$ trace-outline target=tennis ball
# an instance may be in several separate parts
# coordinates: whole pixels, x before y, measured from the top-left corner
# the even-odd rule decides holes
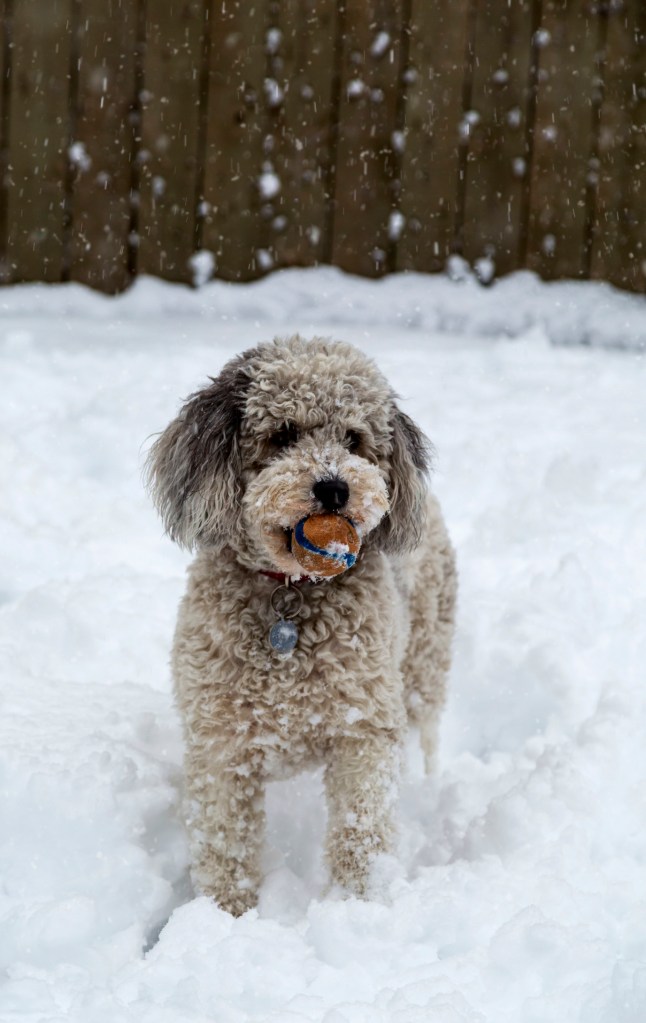
[[[307,573],[313,576],[329,577],[341,574],[355,564],[361,542],[354,525],[346,518],[339,514],[328,513],[308,516],[299,521],[293,530],[292,543],[292,554]]]

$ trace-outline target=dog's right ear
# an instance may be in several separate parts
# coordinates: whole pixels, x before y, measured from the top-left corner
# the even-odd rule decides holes
[[[146,482],[169,537],[188,550],[198,546],[222,547],[229,543],[240,526],[242,488],[239,431],[243,413],[245,394],[249,382],[244,356],[240,356],[226,365],[219,376],[208,386],[189,397],[180,412],[153,444],[147,456],[145,471]]]

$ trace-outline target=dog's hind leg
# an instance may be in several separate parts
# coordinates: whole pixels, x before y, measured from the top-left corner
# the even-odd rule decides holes
[[[361,896],[366,894],[371,866],[378,854],[392,852],[395,834],[393,815],[397,796],[400,761],[400,745],[390,731],[359,736],[338,738],[331,749],[325,775],[328,810],[327,854],[333,881],[355,895]]]
[[[236,766],[235,760],[227,761],[220,756],[215,763],[212,752],[188,748],[185,761],[187,784],[187,822],[190,836],[193,885],[197,893],[211,896],[221,908],[237,916],[256,904],[260,877],[259,855],[264,829],[264,788],[261,776],[247,763]]]
[[[408,644],[402,665],[407,712],[410,722],[419,728],[422,748],[427,773],[432,770],[436,754],[439,722],[446,696],[446,683],[450,665],[457,590],[457,577],[454,553],[436,501],[430,496],[426,532],[419,548],[414,553],[404,571],[410,618],[410,631]]]

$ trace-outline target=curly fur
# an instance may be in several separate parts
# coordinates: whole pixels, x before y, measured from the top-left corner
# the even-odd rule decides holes
[[[432,759],[450,659],[456,588],[454,557],[436,500],[427,493],[426,480],[430,447],[416,425],[397,407],[396,396],[374,364],[352,346],[318,339],[308,342],[296,337],[259,346],[233,359],[210,385],[193,395],[151,449],[147,465],[149,485],[170,537],[197,551],[179,613],[172,658],[176,695],[184,726],[187,806],[194,886],[234,914],[246,911],[257,899],[265,781],[323,762],[329,815],[327,851],[333,881],[358,895],[365,894],[375,856],[393,849],[395,804],[402,743],[407,719],[418,725],[428,765]],[[350,489],[345,513],[354,523],[364,543],[356,567],[331,581],[300,580],[303,600],[297,648],[287,657],[271,649],[267,635],[275,619],[269,600],[277,582],[261,573],[270,569],[298,579],[303,573],[289,549],[289,530],[301,517],[322,510],[312,490],[316,481],[342,478]],[[277,434],[288,425],[292,442],[277,447]]]

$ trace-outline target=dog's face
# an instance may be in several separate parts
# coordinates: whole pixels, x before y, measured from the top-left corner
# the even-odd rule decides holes
[[[391,552],[415,546],[423,517],[428,444],[416,425],[396,407],[394,394],[374,364],[352,346],[319,340],[308,342],[295,338],[259,346],[230,361],[211,385],[191,396],[180,413],[153,445],[146,465],[152,493],[170,536],[185,547],[231,547],[249,567],[266,567],[295,576],[303,573],[290,551],[291,530],[302,517],[319,512],[340,512],[352,521],[364,544],[375,544]]]

